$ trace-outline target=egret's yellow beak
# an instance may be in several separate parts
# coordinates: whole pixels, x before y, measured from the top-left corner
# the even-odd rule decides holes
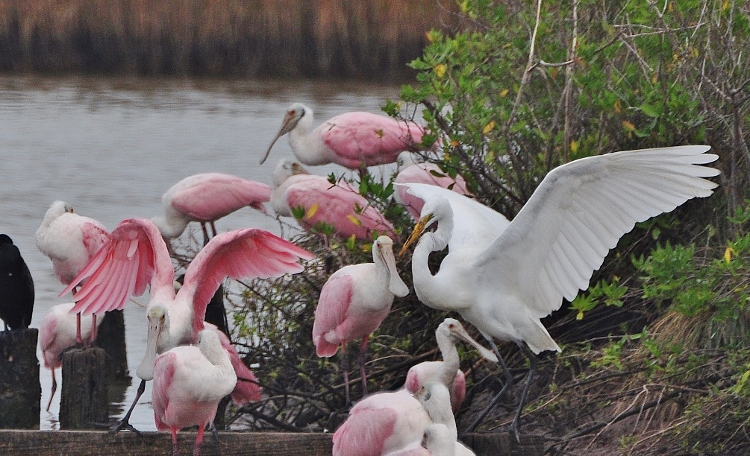
[[[434,217],[434,214],[430,213],[422,216],[415,226],[413,231],[410,236],[404,244],[402,248],[399,253],[399,256],[403,255],[408,248],[412,244],[423,234],[426,228],[430,223]]]

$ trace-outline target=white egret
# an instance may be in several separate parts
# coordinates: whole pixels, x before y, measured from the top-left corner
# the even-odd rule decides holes
[[[415,240],[420,239],[412,256],[413,281],[416,294],[423,303],[435,309],[458,312],[467,321],[477,327],[499,356],[493,339],[515,341],[531,361],[531,367],[511,429],[518,435],[520,414],[533,373],[537,354],[546,350],[561,350],[539,320],[561,307],[562,299],[573,300],[578,292],[587,288],[593,271],[599,268],[608,252],[635,223],[674,209],[691,198],[709,196],[717,184],[703,178],[719,175],[719,170],[701,165],[716,161],[718,155],[705,153],[709,146],[679,146],[675,147],[620,152],[580,159],[558,167],[548,174],[512,222],[477,202],[440,187],[421,184],[406,184],[410,193],[426,201],[420,219],[402,250],[402,254]],[[438,272],[433,275],[428,268],[428,254],[447,248],[450,252],[442,261]],[[500,358],[506,373],[506,384],[485,412],[494,404],[511,383],[510,374]],[[427,228],[437,223],[435,232],[426,232]],[[469,428],[476,427],[484,414]]]

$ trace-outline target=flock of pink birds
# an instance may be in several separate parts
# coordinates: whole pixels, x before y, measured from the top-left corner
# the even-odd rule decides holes
[[[294,209],[305,213],[297,222],[308,230],[323,223],[331,227],[335,235],[373,241],[373,263],[346,266],[332,274],[322,289],[316,313],[312,337],[319,356],[330,357],[352,340],[362,338],[361,355],[366,349],[368,337],[387,316],[395,296],[405,296],[410,291],[397,272],[393,250],[393,225],[344,180],[332,185],[327,178],[309,173],[300,163],[281,160],[273,172],[273,187],[227,174],[207,173],[188,176],[162,195],[163,214],[150,219],[125,219],[111,232],[95,220],[75,213],[70,205],[59,200],[51,204],[36,235],[38,249],[51,259],[56,276],[65,287],[60,296],[72,292],[72,302],[56,306],[44,317],[39,337],[45,366],[52,371],[52,397],[57,384],[54,371],[61,366],[61,352],[77,344],[85,346],[96,340],[97,315],[123,308],[131,297],[150,291],[145,322],[148,326],[146,355],[137,370],[140,397],[146,381],[153,381],[152,400],[157,429],[170,431],[177,452],[177,432],[186,426],[199,426],[194,451],[197,455],[205,427],[213,423],[219,401],[229,394],[237,405],[260,399],[262,391],[252,371],[245,366],[226,334],[204,320],[207,304],[225,278],[269,278],[301,272],[314,255],[265,230],[248,228],[218,234],[213,222],[246,206],[265,212],[268,201],[277,215],[292,216]],[[435,332],[443,357],[443,362],[424,363],[411,369],[403,392],[369,395],[352,409],[350,419],[334,434],[334,454],[384,454],[399,450],[441,454],[435,448],[455,445],[457,435],[452,413],[460,405],[465,393],[465,380],[458,366],[457,339],[472,344],[489,359],[497,358],[473,340],[456,320],[447,319]],[[397,182],[426,182],[469,194],[462,179],[445,177],[434,164],[414,162],[424,131],[418,124],[358,111],[336,116],[311,131],[313,110],[297,102],[289,108],[277,138],[288,133],[291,147],[300,162],[309,165],[336,163],[364,174],[369,166],[401,161]],[[176,292],[170,240],[180,236],[191,221],[201,223],[205,245],[188,266],[182,286]],[[395,196],[417,219],[421,202],[403,194]],[[438,391],[429,396],[425,391],[436,383],[445,386],[449,399],[441,405]],[[139,397],[115,429],[131,427],[127,421]],[[430,418],[428,401],[434,410],[446,406],[448,411]],[[410,421],[408,434],[401,435],[399,421]],[[377,425],[360,418],[378,415]],[[391,401],[389,394],[411,398]],[[360,374],[366,391],[364,364]],[[349,385],[346,377],[346,397],[349,404]]]
[[[513,340],[530,360],[530,367],[511,428],[517,438],[521,415],[540,351],[561,351],[540,320],[583,291],[616,242],[638,222],[669,211],[691,199],[710,196],[717,184],[707,179],[720,171],[706,165],[718,159],[708,146],[683,146],[618,152],[579,159],[551,170],[512,222],[472,198],[462,177],[450,178],[432,164],[413,161],[424,131],[418,124],[365,113],[348,113],[329,119],[313,130],[311,109],[297,102],[290,107],[264,161],[278,137],[287,134],[298,161],[310,166],[334,162],[365,175],[369,166],[400,161],[395,197],[417,221],[411,235],[402,245],[401,254],[416,242],[411,259],[413,289],[421,302],[434,309],[457,312],[489,342],[492,352],[472,339],[457,320],[447,318],[435,331],[443,361],[422,363],[409,370],[403,390],[367,395],[351,408],[348,418],[333,435],[333,455],[460,455],[473,453],[459,442],[453,413],[462,404],[466,386],[455,345],[460,340],[472,345],[484,359],[500,363],[506,376],[502,389],[468,429],[473,430],[514,382],[493,340]],[[372,243],[373,262],[345,266],[332,274],[321,289],[311,336],[319,357],[332,357],[354,339],[360,339],[360,375],[366,395],[367,386],[363,358],[370,336],[388,315],[395,297],[408,295],[409,288],[398,275],[393,249],[395,237],[392,224],[349,184],[308,173],[300,163],[280,162],[273,173],[273,187],[221,174],[201,174],[183,179],[163,195],[164,214],[152,219],[126,219],[109,234],[97,221],[76,214],[66,202],[53,202],[37,233],[37,247],[52,260],[56,275],[72,295],[73,303],[59,306],[44,319],[40,338],[46,366],[54,373],[61,350],[77,342],[85,345],[95,338],[99,314],[124,307],[129,298],[151,291],[146,311],[146,355],[137,370],[142,395],[146,381],[153,381],[152,401],[157,429],[171,431],[176,454],[178,432],[182,427],[199,426],[193,453],[198,454],[205,427],[213,424],[219,401],[228,394],[239,405],[258,399],[263,391],[224,333],[204,321],[208,302],[226,278],[268,278],[301,272],[314,255],[286,240],[261,229],[248,228],[217,234],[214,221],[247,205],[263,211],[268,201],[279,216],[294,216],[302,227],[315,231],[323,223],[336,235]],[[187,269],[182,286],[176,291],[169,241],[195,221],[203,226],[204,245]],[[429,267],[430,253],[448,249],[435,273]],[[115,429],[125,429],[138,397]],[[348,367],[343,366],[346,400],[350,402]]]

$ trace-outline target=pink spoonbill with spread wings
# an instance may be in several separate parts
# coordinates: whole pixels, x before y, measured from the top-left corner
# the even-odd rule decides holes
[[[448,189],[462,195],[474,196],[468,191],[465,179],[459,174],[452,178],[436,164],[429,162],[421,162],[418,154],[411,152],[402,152],[398,158],[398,174],[394,180],[396,184],[419,183],[433,185]],[[418,220],[424,201],[408,193],[405,186],[395,186],[394,193],[395,200],[404,206],[415,221]]]
[[[373,263],[365,263],[345,266],[333,273],[322,287],[318,304],[316,308],[312,336],[318,356],[329,357],[335,355],[340,345],[342,352],[342,360],[345,384],[346,402],[350,403],[348,369],[346,365],[345,348],[347,342],[357,338],[362,337],[359,359],[363,393],[367,392],[366,379],[364,367],[364,355],[370,334],[378,328],[390,311],[394,296],[404,297],[410,291],[398,274],[392,248],[393,242],[388,236],[380,236],[372,245]]]
[[[242,229],[219,234],[210,241],[195,257],[187,269],[182,287],[175,294],[174,271],[167,247],[158,229],[149,219],[129,219],[123,221],[113,232],[110,240],[81,272],[77,280],[87,278],[87,282],[74,297],[76,304],[74,310],[86,314],[122,309],[130,295],[141,295],[149,283],[151,297],[146,309],[149,326],[146,353],[136,373],[142,379],[138,395],[131,408],[116,428],[129,427],[129,417],[147,381],[153,379],[153,368],[155,356],[177,346],[194,343],[198,333],[205,328],[204,319],[207,304],[224,278],[258,277],[262,278],[277,277],[287,273],[296,273],[304,270],[299,259],[312,259],[313,255],[291,243],[264,230],[256,229]]]
[[[39,343],[45,367],[51,370],[52,382],[50,397],[46,408],[48,412],[57,387],[55,369],[62,366],[61,356],[64,351],[76,344],[78,315],[71,313],[75,303],[64,303],[53,306],[45,315],[39,328]],[[92,334],[92,320],[87,319],[80,322],[80,334],[84,339],[94,341]],[[97,319],[96,324],[100,326],[103,319]]]
[[[350,112],[336,116],[324,122],[312,131],[313,117],[313,110],[301,103],[294,103],[287,111],[280,130],[273,140],[261,162],[264,163],[276,141],[285,134],[289,133],[290,146],[299,161],[311,166],[335,163],[347,168],[365,173],[368,166],[391,163],[395,162],[400,152],[407,150],[419,150],[425,128],[415,123],[365,112]]]
[[[179,455],[177,434],[181,428],[197,425],[198,429],[193,451],[193,455],[198,455],[206,425],[213,422],[220,400],[235,388],[237,378],[231,362],[218,337],[218,333],[210,330],[203,330],[198,333],[196,345],[186,345],[175,347],[159,355],[154,362],[152,401],[157,430],[168,430],[172,433],[173,455]]]
[[[104,225],[94,219],[76,214],[70,205],[62,201],[55,201],[48,209],[41,224],[36,233],[36,244],[38,249],[52,261],[55,274],[63,285],[68,285],[66,293],[71,290],[75,296],[77,288],[82,282],[77,276],[89,261],[108,240],[109,234]],[[77,319],[76,342],[82,345],[80,314]],[[97,325],[93,324],[92,340],[96,338],[95,329]],[[92,319],[96,319],[95,314]]]
[[[299,163],[280,160],[273,173],[274,188],[271,197],[271,204],[277,214],[285,216],[294,216],[294,210],[300,208],[302,213],[297,222],[307,229],[320,229],[325,233],[326,227],[330,227],[334,233],[347,238],[353,235],[360,240],[372,240],[375,233],[395,236],[392,224],[355,189],[345,182],[330,183],[325,177],[309,174]]]
[[[174,185],[163,194],[162,199],[164,214],[152,218],[163,236],[168,239],[177,238],[182,234],[189,222],[194,221],[200,222],[204,237],[204,246],[208,241],[209,236],[205,224],[211,224],[212,236],[216,235],[215,221],[247,206],[266,212],[263,203],[270,201],[271,189],[268,185],[232,175],[220,173],[202,173],[186,177]]]

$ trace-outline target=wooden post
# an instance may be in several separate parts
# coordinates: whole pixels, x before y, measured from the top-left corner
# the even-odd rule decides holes
[[[106,351],[106,359],[105,363],[107,380],[111,382],[125,382],[129,384],[131,378],[128,370],[124,318],[122,309],[105,313],[104,317],[98,316],[103,319],[98,331],[95,344]]]
[[[41,386],[39,382],[39,362],[36,355],[38,332],[37,328],[29,328],[10,331],[0,331],[0,351],[2,355],[0,362],[0,428],[31,429],[39,429],[40,423],[40,412]]]
[[[94,429],[97,423],[108,423],[108,413],[107,390],[105,367],[105,352],[102,348],[94,347],[88,347],[84,349],[73,349],[63,353],[62,366],[62,386],[60,412],[59,416],[61,429]]]

